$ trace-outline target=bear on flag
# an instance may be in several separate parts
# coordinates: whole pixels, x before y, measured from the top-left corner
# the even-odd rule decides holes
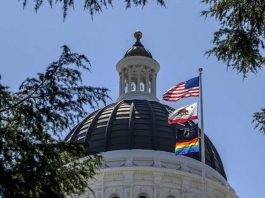
[[[197,103],[193,103],[193,104],[182,107],[174,111],[170,114],[168,118],[168,122],[169,124],[182,123],[189,122],[187,121],[198,119],[197,112]]]

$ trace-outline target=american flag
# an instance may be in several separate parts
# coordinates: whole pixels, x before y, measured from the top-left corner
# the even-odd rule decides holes
[[[196,77],[184,82],[182,82],[172,87],[163,94],[163,100],[168,101],[175,102],[182,98],[194,97],[199,96],[199,77]]]

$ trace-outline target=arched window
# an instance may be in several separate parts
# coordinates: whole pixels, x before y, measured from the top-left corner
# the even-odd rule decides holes
[[[140,193],[137,197],[138,198],[149,198],[149,196],[148,195],[144,193]]]
[[[131,84],[131,90],[132,92],[136,91],[136,84],[137,83],[133,82]]]
[[[142,81],[140,84],[140,90],[142,93],[145,89],[145,85]]]
[[[128,93],[128,85],[126,83],[124,90],[125,93]]]
[[[112,198],[120,198],[120,196],[119,195],[115,193],[116,194],[113,194],[109,197]]]
[[[148,86],[147,84],[148,91],[146,92],[151,93],[151,88],[152,84],[151,81],[148,81]]]

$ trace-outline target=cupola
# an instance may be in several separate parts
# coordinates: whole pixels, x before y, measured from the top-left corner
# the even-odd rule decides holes
[[[140,31],[136,31],[134,34],[136,41],[134,45],[127,51],[124,57],[117,63],[116,68],[118,72],[120,77],[120,82],[118,102],[125,99],[137,99],[153,101],[159,101],[156,95],[156,83],[157,73],[159,72],[160,66],[158,62],[152,58],[151,53],[147,50],[144,47],[140,41],[142,37],[142,33]]]

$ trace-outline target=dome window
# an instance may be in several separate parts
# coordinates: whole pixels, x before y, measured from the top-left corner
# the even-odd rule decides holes
[[[144,83],[141,82],[140,85],[140,91],[142,91],[143,93],[144,89]]]
[[[120,198],[120,196],[119,195],[115,193],[116,194],[112,194],[109,198]]]
[[[131,91],[136,91],[136,84],[137,83],[133,82],[131,84]]]
[[[150,197],[146,194],[144,193],[140,193],[142,194],[139,194],[137,198],[148,198]]]

